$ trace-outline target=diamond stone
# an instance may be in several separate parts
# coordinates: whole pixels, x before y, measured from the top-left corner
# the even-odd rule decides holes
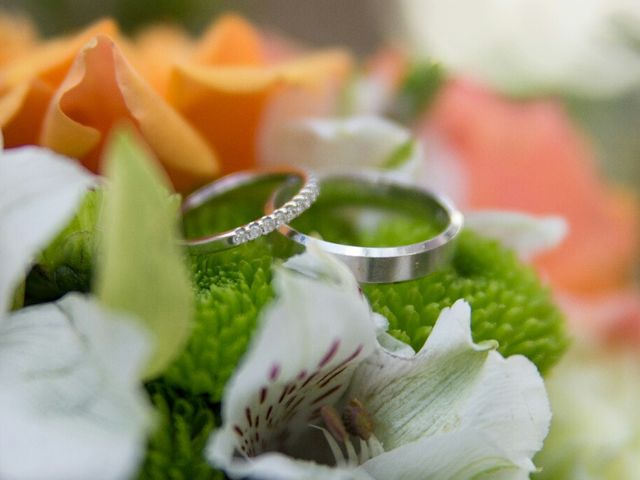
[[[239,227],[241,228],[236,229],[232,238],[232,243],[236,244],[240,244],[245,242],[247,239],[247,232],[245,228],[243,227]]]
[[[295,218],[300,213],[299,208],[295,203],[288,203],[283,207],[285,211],[285,218],[287,222],[289,222]]]
[[[262,234],[267,234],[271,232],[275,229],[275,222],[273,218],[269,216],[264,216],[260,221]]]
[[[297,196],[294,200],[298,206],[298,207],[300,211],[301,212],[309,208],[311,204],[311,200],[309,196],[306,192],[302,192],[301,194]]]
[[[282,209],[278,209],[272,214],[273,220],[274,218],[275,228],[276,228],[285,223],[286,221],[286,216],[283,210]]]
[[[260,225],[256,222],[254,222],[248,225],[248,235],[247,235],[249,240],[253,240],[257,238],[261,235],[261,230]]]

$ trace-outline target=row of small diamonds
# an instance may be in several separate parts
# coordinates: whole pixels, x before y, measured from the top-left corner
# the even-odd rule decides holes
[[[280,225],[285,224],[290,222],[310,207],[317,198],[319,194],[319,188],[314,177],[310,177],[306,185],[302,188],[300,192],[282,206],[269,215],[264,216],[248,225],[236,228],[233,232],[232,243],[238,245],[255,239],[262,235],[265,235],[277,229]]]

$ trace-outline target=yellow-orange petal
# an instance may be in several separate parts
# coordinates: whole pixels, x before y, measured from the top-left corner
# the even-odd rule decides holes
[[[99,163],[105,141],[113,127],[123,121],[131,121],[165,169],[178,191],[187,191],[213,178],[217,171],[217,165],[212,151],[193,129],[133,70],[113,41],[106,36],[98,36],[86,45],[79,53],[67,76],[57,92],[46,115],[39,144],[59,152],[79,159],[92,171],[100,171]]]
[[[305,57],[301,59],[271,68],[207,67],[189,64],[176,67],[171,78],[167,96],[168,100],[190,124],[194,126],[218,153],[223,173],[249,168],[256,165],[258,137],[261,125],[271,101],[284,92],[296,90],[324,94],[326,82],[342,82],[347,78],[351,65],[351,58],[342,50],[332,50]]]
[[[14,15],[6,15],[0,15],[0,65],[4,65],[8,62],[25,55],[36,46],[38,37],[36,30],[30,20],[26,17]]]
[[[118,30],[117,25],[109,19],[99,21],[73,36],[56,39],[45,43],[34,49],[27,55],[19,57],[4,66],[0,72],[0,91],[9,89],[27,81],[37,78],[55,88],[60,84],[65,77],[78,51],[92,38],[99,34],[116,35]]]
[[[184,30],[170,25],[158,25],[146,29],[139,33],[135,38],[130,58],[138,71],[159,94],[164,95],[167,89],[170,73],[174,65],[191,57],[193,49],[193,42]]]
[[[43,119],[55,90],[49,85],[38,79],[15,86],[0,98],[0,128],[4,136],[4,145],[8,148],[37,143],[39,138]]]
[[[219,18],[204,34],[193,55],[193,61],[197,63],[222,66],[256,66],[264,64],[264,54],[260,34],[252,25],[239,15],[233,14],[226,14]]]

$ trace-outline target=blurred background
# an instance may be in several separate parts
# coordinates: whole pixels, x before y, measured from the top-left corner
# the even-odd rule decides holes
[[[240,0],[0,0],[0,13],[22,14],[35,23],[41,37],[48,38],[78,30],[98,18],[113,17],[125,33],[133,36],[149,25],[160,23],[181,25],[197,39],[222,13],[238,12],[265,32],[308,49],[332,46],[346,47],[359,59],[364,72],[354,73],[346,90],[372,85],[362,81],[376,79],[374,64],[390,51],[401,52],[403,77],[387,93],[389,103],[429,92],[428,75],[414,77],[423,85],[412,84],[415,65],[436,66],[438,100],[428,104],[427,114],[410,119],[408,127],[424,144],[433,184],[444,178],[433,175],[434,157],[468,172],[468,209],[494,208],[524,210],[539,214],[563,214],[573,230],[565,243],[540,265],[568,319],[575,342],[565,361],[547,382],[557,420],[540,463],[547,468],[540,479],[633,480],[640,478],[640,360],[640,251],[637,201],[640,190],[640,0]],[[21,28],[29,38],[28,23],[22,24],[12,18],[0,26],[0,41],[15,47],[9,40]],[[168,54],[162,45],[158,50],[163,63]],[[449,151],[438,151],[448,141]],[[591,163],[596,162],[602,179]]]
[[[107,16],[115,18],[124,31],[131,34],[152,23],[178,23],[197,35],[202,32],[217,15],[230,10],[241,13],[264,28],[312,47],[343,45],[364,59],[386,43],[411,48],[419,55],[432,57],[465,74],[476,75],[504,93],[525,96],[553,94],[560,97],[592,143],[602,169],[615,179],[635,188],[640,181],[640,2],[633,0],[538,1],[522,0],[507,2],[496,0],[474,1],[404,0],[393,2],[381,0],[324,0],[309,2],[281,0],[0,0],[0,9],[14,13],[24,13],[34,20],[43,36],[51,36],[75,30],[93,20]]]

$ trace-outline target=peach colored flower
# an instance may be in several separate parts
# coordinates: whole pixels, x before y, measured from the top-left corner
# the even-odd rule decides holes
[[[4,65],[1,72],[0,122],[7,146],[38,144],[78,159],[91,170],[98,171],[102,149],[113,127],[124,121],[132,122],[165,168],[177,189],[187,190],[212,177],[217,172],[214,154],[196,132],[164,101],[151,89],[146,81],[136,73],[112,39],[119,39],[117,27],[111,20],[104,20],[71,37],[58,39],[45,43]],[[123,49],[129,48],[123,39]]]
[[[310,102],[304,113],[330,112],[335,106],[338,91],[352,67],[349,56],[341,51],[322,52],[289,59],[288,55],[273,55],[273,44],[239,16],[229,15],[221,18],[197,41],[174,27],[157,27],[132,40],[122,37],[112,20],[102,21],[75,35],[25,47],[24,53],[3,62],[0,50],[0,123],[7,146],[38,144],[75,158],[94,171],[99,171],[103,148],[114,126],[124,121],[132,124],[163,166],[179,191],[189,191],[219,174],[255,165],[257,149],[266,121],[292,93],[322,97],[322,101]],[[274,64],[274,57],[282,60]]]
[[[444,142],[465,173],[466,209],[496,208],[521,210],[538,214],[558,214],[566,219],[570,228],[568,237],[561,246],[537,259],[537,265],[555,288],[576,332],[592,335],[603,341],[640,342],[640,291],[632,286],[633,269],[639,260],[640,216],[637,200],[628,192],[605,183],[596,170],[593,155],[586,140],[578,133],[560,104],[552,100],[520,101],[507,99],[476,84],[463,80],[453,80],[446,85],[420,127],[420,131],[431,138],[435,137]]]
[[[306,55],[279,63],[272,63],[259,33],[237,16],[231,15],[219,20],[196,48],[193,61],[179,64],[172,70],[168,85],[167,100],[190,124],[194,126],[216,151],[221,159],[223,173],[253,167],[257,163],[261,141],[274,124],[289,118],[292,109],[299,115],[321,115],[333,113],[337,107],[339,92],[351,69],[351,58],[343,50],[330,50]]]
[[[558,214],[566,218],[570,226],[569,236],[562,246],[540,258],[539,265],[557,287],[577,293],[599,292],[621,286],[629,280],[630,272],[638,243],[638,209],[630,195],[605,184],[596,171],[593,156],[586,142],[575,129],[560,104],[551,100],[533,101],[509,100],[473,83],[459,80],[451,82],[444,88],[423,127],[445,141],[468,173],[467,208],[497,208],[522,210],[538,214]]]

